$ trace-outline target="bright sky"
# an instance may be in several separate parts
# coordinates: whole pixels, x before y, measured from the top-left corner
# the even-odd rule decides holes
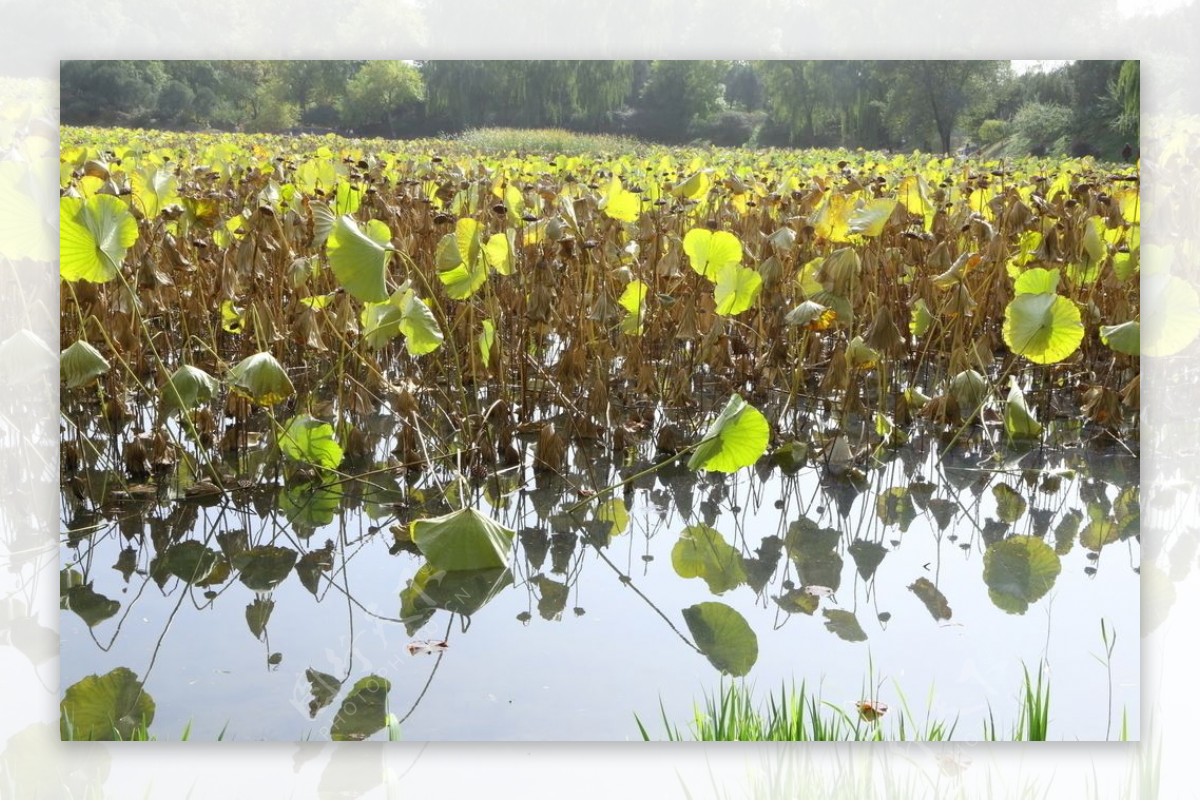
[[[1022,74],[1033,71],[1037,71],[1048,72],[1068,63],[1070,60],[1011,60],[1012,69],[1018,74]]]

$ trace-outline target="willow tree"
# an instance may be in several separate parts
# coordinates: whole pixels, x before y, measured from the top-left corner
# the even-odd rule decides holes
[[[627,61],[592,61],[546,60],[542,61],[428,61],[420,65],[428,92],[428,109],[432,114],[444,116],[453,127],[492,125],[534,126],[559,125],[600,127],[610,113],[622,105],[630,95],[633,78],[632,63]]]

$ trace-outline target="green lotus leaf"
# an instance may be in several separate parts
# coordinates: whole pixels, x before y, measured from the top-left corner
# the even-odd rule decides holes
[[[688,462],[688,468],[694,470],[701,469],[723,472],[732,472],[755,463],[764,454],[769,438],[769,426],[764,416],[756,409],[745,402],[739,394],[734,394],[720,414],[710,426]]]
[[[60,704],[60,737],[65,740],[130,740],[136,731],[148,727],[154,721],[155,703],[132,671],[124,667],[118,667],[102,676],[93,674],[68,687]]]
[[[1140,325],[1138,321],[1128,321],[1128,322],[1113,326],[1100,326],[1100,333],[1101,341],[1114,351],[1128,355],[1135,356],[1140,355]]]
[[[513,582],[512,573],[506,567],[475,570],[444,571],[424,563],[400,594],[401,604],[400,616],[410,637],[426,623],[436,610],[440,609],[469,618],[485,605],[497,594]]]
[[[189,584],[202,583],[213,571],[221,561],[221,554],[194,540],[185,540],[171,544],[155,557],[150,564],[150,574],[162,584],[168,575],[174,576]]]
[[[461,218],[456,224],[455,232],[442,237],[437,247],[436,260],[439,278],[445,286],[447,294],[454,299],[466,299],[475,293],[487,280],[487,264],[480,241],[480,224],[472,218]]]
[[[359,301],[381,302],[387,299],[386,266],[391,250],[391,232],[383,222],[376,220],[368,221],[365,232],[351,216],[343,215],[337,219],[328,237],[326,245],[329,260],[335,276],[343,288]]]
[[[716,669],[733,676],[745,676],[757,661],[758,653],[757,637],[743,616],[728,605],[718,602],[702,602],[681,611],[698,648]]]
[[[477,342],[482,361],[485,366],[490,366],[493,346],[495,342],[495,326],[492,320],[488,319],[481,322],[481,332],[478,337]]]
[[[1103,505],[1093,503],[1088,505],[1088,523],[1079,533],[1079,544],[1090,551],[1099,552],[1104,546],[1115,542],[1120,539],[1121,530]]]
[[[410,526],[411,538],[433,567],[448,571],[473,570],[506,567],[509,561],[514,533],[474,508],[467,508],[440,517],[414,521]]]
[[[892,487],[878,495],[876,503],[877,516],[884,525],[897,525],[903,533],[916,517],[917,513],[912,498],[908,489],[904,487]]]
[[[340,690],[343,682],[333,676],[310,668],[305,671],[305,676],[310,684],[310,690],[313,696],[308,706],[310,717],[314,717],[319,710],[329,705]]]
[[[484,248],[484,253],[488,266],[501,275],[511,275],[513,268],[513,261],[515,250],[515,232],[512,228],[502,233],[493,234],[488,240]]]
[[[689,231],[683,239],[683,247],[693,270],[713,282],[717,282],[720,270],[728,265],[740,265],[743,255],[741,241],[733,234],[726,231],[714,232],[704,228],[696,228]]]
[[[934,318],[923,298],[918,298],[913,307],[912,313],[909,324],[909,329],[914,337],[921,337],[926,333],[933,322]]]
[[[112,195],[96,195],[88,199],[64,197],[60,201],[60,277],[69,282],[83,280],[95,283],[104,283],[116,277],[128,249],[138,238],[137,222],[124,202]]]
[[[274,600],[266,597],[258,597],[248,604],[245,611],[245,617],[249,630],[255,638],[261,640],[275,606]]]
[[[1057,269],[1047,270],[1043,268],[1034,268],[1025,271],[1018,276],[1014,283],[1014,294],[1054,294],[1057,290],[1061,272]]]
[[[899,202],[897,198],[878,198],[870,201],[850,214],[848,233],[853,234],[859,234],[869,237],[875,237],[880,235]]]
[[[317,528],[333,522],[341,506],[344,486],[340,483],[326,484],[316,481],[297,484],[289,484],[280,489],[279,500],[279,508],[289,522],[298,527]]]
[[[193,409],[198,405],[211,399],[219,388],[219,380],[195,366],[185,365],[175,371],[168,379],[161,391],[162,404],[164,411],[171,412]]]
[[[702,578],[712,593],[719,595],[744,583],[747,579],[741,554],[725,540],[719,532],[705,525],[694,525],[686,528],[681,534],[671,553],[672,566],[677,574],[683,578]]]
[[[873,575],[889,551],[881,543],[860,539],[855,539],[848,549],[849,553],[853,560],[860,576],[868,581]]]
[[[1026,511],[1027,503],[1018,491],[1006,483],[1000,483],[993,487],[993,492],[997,505],[997,514],[1003,522],[1010,524],[1016,523]]]
[[[60,374],[69,389],[81,386],[110,370],[110,363],[93,346],[82,340],[78,340],[70,346],[62,351],[60,355]]]
[[[537,588],[539,596],[538,603],[538,610],[541,617],[546,620],[552,620],[560,618],[569,597],[570,589],[567,585],[544,576],[536,576],[533,581]]]
[[[596,522],[604,525],[607,530],[607,540],[624,533],[629,523],[629,513],[625,505],[624,500],[618,497],[614,497],[597,505],[594,513]]]
[[[335,741],[361,741],[381,730],[387,724],[387,696],[391,688],[391,683],[386,679],[376,675],[370,675],[356,682],[344,699],[334,718],[330,731],[330,738]]]
[[[1010,438],[1016,439],[1040,437],[1043,429],[1041,424],[1036,420],[1035,411],[1028,407],[1023,394],[1015,378],[1010,376],[1010,389],[1004,411],[1004,422],[1006,431]]]
[[[299,555],[294,549],[270,545],[261,545],[244,550],[231,559],[233,566],[240,571],[240,581],[254,591],[266,591],[272,589],[283,581],[290,573]]]
[[[965,370],[952,377],[949,386],[949,393],[957,402],[961,416],[966,419],[977,413],[980,407],[986,400],[988,393],[988,385],[983,376],[975,370]]]
[[[1023,614],[1031,604],[1041,599],[1053,585],[1061,570],[1061,562],[1054,550],[1039,538],[1030,536],[1016,536],[993,544],[985,550],[983,577],[989,589],[989,596],[998,607],[1011,614]]]
[[[259,405],[269,406],[280,402],[294,394],[295,388],[286,372],[273,355],[267,352],[260,352],[242,360],[228,371],[227,381],[230,385]]]
[[[936,621],[949,620],[952,616],[952,610],[943,594],[929,579],[921,577],[908,587],[922,602]]]
[[[641,198],[635,193],[625,190],[619,177],[614,175],[605,194],[599,204],[599,209],[610,218],[625,222],[635,222],[641,214]]]
[[[762,286],[762,278],[756,270],[742,267],[735,263],[729,263],[718,269],[714,297],[717,314],[724,316],[734,316],[751,308],[756,301]]]
[[[420,356],[436,350],[441,346],[444,336],[438,323],[428,305],[408,289],[399,300],[401,315],[398,327],[405,337],[406,350],[413,356]]]
[[[619,305],[631,314],[639,314],[643,311],[648,288],[646,284],[639,280],[634,280],[629,282],[618,301]]]
[[[828,610],[823,610],[823,614],[826,619],[825,624],[826,628],[837,635],[840,639],[850,642],[859,642],[868,640],[867,634],[862,628],[853,612],[845,610]]]
[[[300,414],[291,419],[279,439],[280,449],[286,456],[294,461],[313,465],[323,469],[335,469],[340,465],[343,458],[343,450],[336,440],[332,425],[314,418],[307,414]]]
[[[166,206],[181,203],[177,188],[178,181],[172,169],[163,166],[135,171],[130,179],[131,189],[133,200],[142,211],[146,219],[155,219]]]
[[[94,591],[90,582],[70,587],[61,597],[61,602],[65,608],[73,611],[91,628],[116,614],[120,608],[120,603]]]
[[[1073,354],[1083,340],[1084,330],[1079,309],[1066,297],[1050,293],[1016,295],[1006,308],[1002,333],[1004,341],[1012,351],[1038,364],[1046,364],[1060,361]]]

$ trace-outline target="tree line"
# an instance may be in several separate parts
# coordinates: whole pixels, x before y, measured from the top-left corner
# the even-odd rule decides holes
[[[61,120],[67,124],[272,132],[319,131],[397,138],[451,135],[474,127],[559,127],[583,132],[621,134],[664,143],[707,142],[724,146],[854,147],[947,152],[957,148],[986,149],[996,155],[1093,155],[1114,160],[1136,149],[1139,124],[1139,63],[1135,61],[1074,61],[1049,71],[1017,72],[1005,61],[66,61],[60,72]]]

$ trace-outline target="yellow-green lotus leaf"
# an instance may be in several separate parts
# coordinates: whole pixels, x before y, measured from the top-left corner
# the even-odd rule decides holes
[[[728,265],[740,265],[743,255],[741,241],[733,234],[726,231],[715,232],[702,228],[694,228],[686,234],[683,241],[683,247],[692,269],[715,283],[718,279],[719,271]]]
[[[717,314],[724,316],[733,316],[743,313],[753,306],[762,288],[762,278],[756,270],[742,267],[735,263],[730,263],[719,269],[714,294]]]
[[[83,280],[95,283],[104,283],[116,277],[126,253],[138,238],[137,222],[123,201],[110,195],[97,195],[88,199],[64,197],[60,201],[60,277],[69,282]]]
[[[689,460],[688,467],[693,470],[702,469],[723,472],[732,472],[755,463],[765,452],[769,436],[769,426],[763,414],[748,404],[738,395],[734,393],[721,413],[710,426]]]
[[[1006,307],[1002,333],[1004,341],[1012,351],[1038,364],[1054,363],[1065,359],[1077,350],[1083,338],[1084,330],[1079,309],[1067,298],[1051,293],[1017,295]]]

